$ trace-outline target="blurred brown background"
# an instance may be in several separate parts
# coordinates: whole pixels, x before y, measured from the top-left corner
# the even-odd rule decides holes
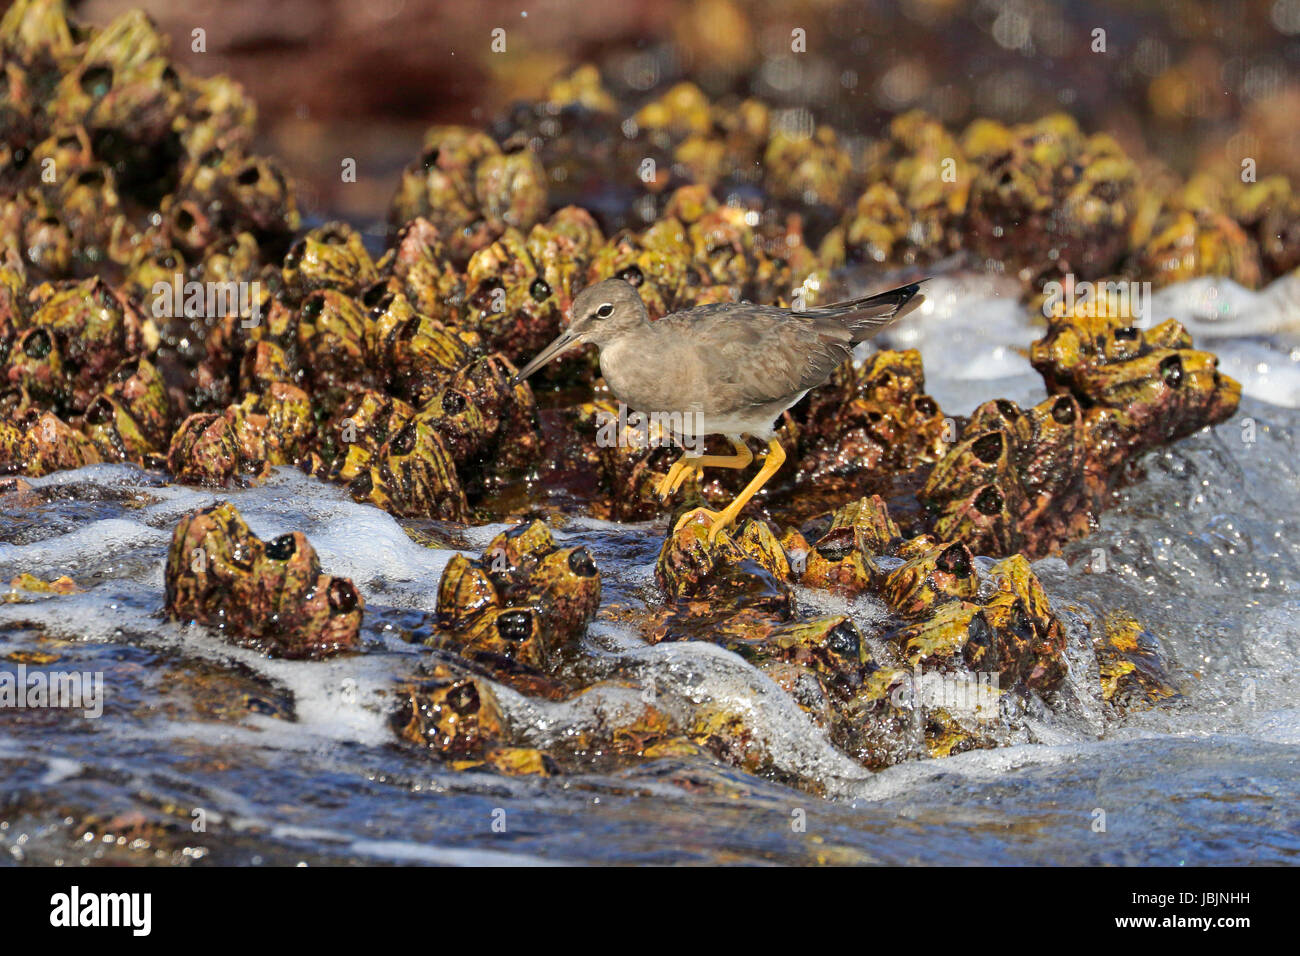
[[[1153,152],[1182,171],[1249,154],[1258,160],[1261,173],[1300,174],[1300,84],[1300,0],[1122,0],[1085,3],[1054,0],[782,0],[621,0],[605,3],[558,0],[455,2],[448,0],[88,0],[72,4],[78,16],[100,26],[125,9],[142,6],[172,38],[174,59],[202,74],[225,72],[243,83],[260,106],[262,149],[278,155],[300,184],[303,209],[310,215],[339,215],[366,227],[380,222],[402,166],[418,152],[421,132],[433,122],[487,123],[512,100],[537,96],[553,76],[584,60],[600,64],[611,90],[635,101],[681,78],[692,79],[713,95],[728,91],[754,93],[777,105],[807,107],[819,121],[871,136],[899,111],[921,106],[958,128],[978,114],[1013,121],[1065,108],[1090,129],[1109,128],[1135,156]],[[348,156],[358,161],[358,182],[342,184],[339,164]],[[791,52],[794,29],[805,30],[807,53]],[[192,52],[191,33],[206,30],[206,53]],[[492,30],[505,29],[506,52],[492,52]],[[1105,30],[1106,52],[1093,52],[1097,29]]]

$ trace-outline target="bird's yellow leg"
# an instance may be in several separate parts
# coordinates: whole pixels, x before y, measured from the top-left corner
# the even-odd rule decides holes
[[[749,501],[780,468],[786,458],[783,448],[775,438],[769,442],[769,450],[759,471],[751,481],[731,503],[720,512],[706,512],[713,520],[709,533],[709,541],[712,542],[720,531],[734,522],[735,518]]]
[[[668,473],[656,488],[657,494],[663,499],[669,496],[694,475],[702,472],[704,467],[717,467],[733,469],[745,468],[753,461],[753,455],[747,445],[734,439],[730,439],[736,454],[729,456],[705,455],[692,457],[685,453],[671,468]]]

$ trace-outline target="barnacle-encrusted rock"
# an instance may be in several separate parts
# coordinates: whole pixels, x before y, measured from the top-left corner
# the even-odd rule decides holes
[[[223,503],[198,511],[182,520],[174,532],[166,564],[166,610],[170,617],[218,626],[232,640],[286,658],[315,658],[357,647],[364,602],[350,580],[323,574],[316,553],[302,532],[292,532],[265,543],[251,532],[233,505]]]
[[[480,337],[475,333],[450,327],[437,320],[413,311],[410,303],[402,293],[385,293],[371,309],[372,333],[377,341],[388,388],[397,396],[420,408],[438,396],[454,374],[479,354]]]
[[[344,223],[332,222],[312,230],[293,243],[285,257],[283,271],[285,290],[295,302],[319,290],[332,290],[353,297],[379,278],[377,270],[356,230]]]
[[[1257,247],[1244,230],[1227,215],[1203,210],[1191,211],[1184,210],[1173,214],[1159,224],[1155,234],[1139,248],[1139,269],[1144,276],[1150,276],[1155,285],[1161,286],[1202,275],[1219,275],[1226,276],[1248,287],[1257,287],[1261,280],[1261,269]]]
[[[75,430],[51,412],[42,412],[31,405],[21,411],[10,413],[6,420],[0,420],[0,473],[19,473],[31,476],[40,476],[57,470],[77,468],[103,460],[95,444],[80,432]]]
[[[975,120],[962,136],[962,149],[974,168],[965,233],[967,244],[977,254],[1005,262],[1029,286],[1048,276],[1070,274],[1089,280],[1112,272],[1126,250],[1128,225],[1137,170],[1116,142],[1107,134],[1084,135],[1070,116],[1056,114],[1009,129],[991,120]]]
[[[488,751],[503,743],[507,732],[505,719],[490,685],[483,679],[453,673],[445,668],[432,668],[430,672],[398,688],[400,702],[390,721],[399,738],[424,747],[446,758],[481,757]]]
[[[426,219],[418,217],[404,224],[396,233],[389,248],[378,261],[377,268],[383,278],[382,285],[363,291],[363,304],[372,309],[380,306],[383,293],[380,289],[403,295],[415,312],[442,322],[452,321],[458,317],[464,300],[465,277],[452,263],[434,225]]]
[[[663,477],[674,458],[681,453],[658,426],[627,414],[620,417],[618,404],[608,397],[599,397],[566,410],[566,417],[577,439],[574,444],[575,466],[594,478],[601,496],[593,505],[599,515],[614,520],[637,520],[649,518],[661,513],[662,505],[654,494],[654,488]]]
[[[184,420],[174,433],[167,455],[167,466],[177,482],[224,487],[239,473],[244,462],[241,455],[239,438],[231,421],[226,415],[214,413],[195,413]]]
[[[933,531],[939,538],[963,540],[981,553],[1006,554],[1021,551],[1034,555],[1047,553],[1091,530],[1106,486],[1089,480],[1086,417],[1073,396],[1066,394],[1046,399],[1037,406],[1023,411],[1010,400],[994,400],[978,407],[949,452],[933,468],[919,497],[935,516]]]
[[[502,356],[493,354],[471,361],[445,380],[441,388],[429,397],[414,419],[414,426],[434,433],[457,469],[462,485],[482,489],[532,464],[540,453],[541,445],[537,427],[537,410],[529,386],[510,382],[515,370]]]
[[[105,461],[131,461],[141,465],[165,454],[170,437],[171,408],[165,385],[157,367],[143,357],[123,363],[114,371],[106,388],[88,407],[83,417],[84,429]]]
[[[1241,398],[1241,385],[1218,371],[1218,359],[1210,353],[1194,350],[1190,336],[1174,319],[1144,331],[1127,326],[1124,319],[1102,314],[1049,320],[1049,332],[1031,348],[1031,362],[1043,376],[1051,392],[1071,392],[1087,410],[1085,426],[1088,433],[1089,458],[1106,468],[1116,467],[1124,458],[1228,419],[1235,411]]]
[[[1240,384],[1219,373],[1214,355],[1194,350],[1189,334],[1173,319],[1146,331],[1127,325],[1107,300],[1099,300],[1089,312],[1049,318],[1048,334],[1032,346],[1031,360],[1054,395],[1027,411],[1006,400],[989,401],[977,409],[943,459],[934,465],[919,496],[933,517],[933,532],[943,539],[958,538],[983,553],[1003,555],[1020,551],[1032,556],[1049,553],[1090,530],[1123,463],[1135,455],[1231,417],[1240,400]]]
[[[1300,197],[1293,192],[1289,180],[1281,176],[1272,176],[1243,188],[1233,207],[1233,215],[1243,227],[1252,231],[1258,244],[1260,260],[1268,275],[1274,277],[1283,275],[1300,266]]]
[[[471,654],[486,654],[520,663],[544,672],[553,667],[566,647],[586,630],[600,602],[600,574],[585,547],[559,548],[544,525],[533,521],[496,536],[477,561],[456,554],[444,570],[438,589],[438,619],[456,644]]]
[[[221,77],[198,79],[168,60],[166,41],[143,12],[127,11],[101,29],[69,24],[63,0],[25,0],[12,6],[0,28],[8,97],[16,102],[3,122],[6,147],[0,155],[0,196],[13,197],[22,235],[21,256],[45,278],[94,275],[111,263],[138,272],[134,267],[160,249],[174,248],[197,263],[209,248],[240,232],[250,232],[271,252],[282,251],[283,240],[298,227],[298,215],[286,180],[270,161],[247,154],[254,120],[253,107],[236,85]]]
[[[790,305],[797,289],[819,270],[819,261],[804,242],[800,218],[791,215],[784,228],[761,234],[755,225],[760,220],[756,211],[717,202],[706,186],[680,187],[669,199],[664,214],[666,218],[675,218],[684,224],[695,270],[688,280],[700,282],[704,288],[690,294],[694,302],[745,300]],[[815,304],[805,294],[803,306]]]
[[[351,297],[333,289],[326,288],[311,292],[302,300],[297,327],[299,359],[313,387],[318,390],[343,389],[372,385],[379,370],[379,355],[372,324],[359,304]]]
[[[409,420],[372,454],[360,444],[349,449],[347,467],[353,469],[356,476],[349,484],[349,490],[358,501],[367,500],[397,516],[424,517],[464,520],[468,517],[469,508],[452,458],[439,434],[427,418],[416,417]]]
[[[822,206],[838,209],[846,194],[852,173],[852,161],[829,126],[819,126],[811,137],[779,129],[773,133],[767,145],[763,160],[765,183],[769,193],[778,200],[810,207]]]
[[[335,477],[344,482],[350,482],[363,470],[369,467],[369,461],[387,441],[415,416],[415,409],[408,404],[378,391],[367,390],[353,395],[340,410],[336,419],[321,429],[322,445],[329,459],[336,463]]]
[[[308,456],[314,443],[315,431],[310,397],[305,391],[287,383],[271,383],[265,392],[246,395],[243,401],[226,409],[224,417],[229,421],[238,446],[240,459],[258,471],[267,466],[300,465]]]
[[[463,127],[437,126],[427,131],[421,156],[405,171],[390,209],[390,220],[395,227],[419,216],[431,221],[449,251],[460,263],[502,235],[507,228],[528,229],[546,213],[547,179],[541,164],[528,146],[511,142],[504,150],[492,138],[479,131]]]
[[[818,482],[910,470],[943,456],[951,427],[935,400],[925,393],[921,354],[915,350],[874,352],[864,363],[848,362],[835,371],[827,385],[812,392],[800,433],[802,455],[799,465],[801,479]]]
[[[701,616],[733,617],[740,610],[773,616],[779,620],[790,620],[794,609],[793,595],[790,587],[791,569],[786,554],[772,532],[765,524],[750,519],[738,528],[722,531],[711,543],[708,539],[710,523],[700,510],[694,510],[681,515],[665,540],[655,567],[655,582],[670,598],[678,602],[678,615],[696,619],[693,624],[699,624]]]
[[[896,116],[889,126],[889,136],[873,145],[869,154],[867,177],[870,183],[840,225],[840,239],[849,261],[908,263],[936,258],[961,246],[961,228],[971,188],[972,173],[955,138],[937,120],[917,110]]]
[[[681,221],[671,218],[661,218],[642,233],[622,232],[612,237],[597,253],[589,269],[588,282],[593,283],[612,277],[622,278],[637,287],[652,320],[695,304],[693,296],[704,285],[700,268],[693,262],[693,250]]]
[[[61,287],[41,286],[31,294],[38,303],[31,316],[29,328],[20,333],[10,353],[9,384],[20,385],[62,411],[83,412],[108,381],[110,373],[126,359],[144,354],[153,334],[138,310],[99,278]]]
[[[1017,554],[981,572],[970,550],[962,540],[941,542],[929,536],[903,539],[879,496],[851,503],[834,513],[829,531],[812,547],[797,533],[788,534],[782,543],[801,584],[854,594],[872,590],[882,598],[898,620],[889,640],[908,667],[943,665],[999,674],[1003,690],[1018,686],[1039,690],[1055,689],[1064,675],[1064,632],[1026,560]]]

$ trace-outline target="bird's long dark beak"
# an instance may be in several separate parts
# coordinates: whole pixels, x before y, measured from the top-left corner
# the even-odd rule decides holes
[[[520,383],[573,345],[579,344],[579,337],[570,330],[566,330],[540,352],[526,365],[512,377],[511,384],[516,385]]]

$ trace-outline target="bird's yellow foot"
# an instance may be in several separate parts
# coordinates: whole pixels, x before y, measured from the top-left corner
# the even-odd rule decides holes
[[[717,512],[701,509],[711,519],[711,525],[708,534],[708,543],[713,544],[720,532],[734,523],[739,511],[729,506],[721,511]]]
[[[689,470],[693,470],[693,466],[687,464],[683,457],[673,464],[667,473],[656,486],[655,492],[661,500],[667,499],[685,478],[684,477]]]
[[[715,511],[702,507],[690,510],[680,515],[674,527],[674,531],[689,523],[694,522],[699,515],[707,519],[709,525],[708,540],[710,544],[714,543],[718,534],[733,523],[739,509],[734,511],[729,507],[720,511]]]
[[[668,489],[668,495],[672,494],[688,481],[703,477],[703,469],[693,464],[684,464],[681,470],[677,476],[671,483]]]

